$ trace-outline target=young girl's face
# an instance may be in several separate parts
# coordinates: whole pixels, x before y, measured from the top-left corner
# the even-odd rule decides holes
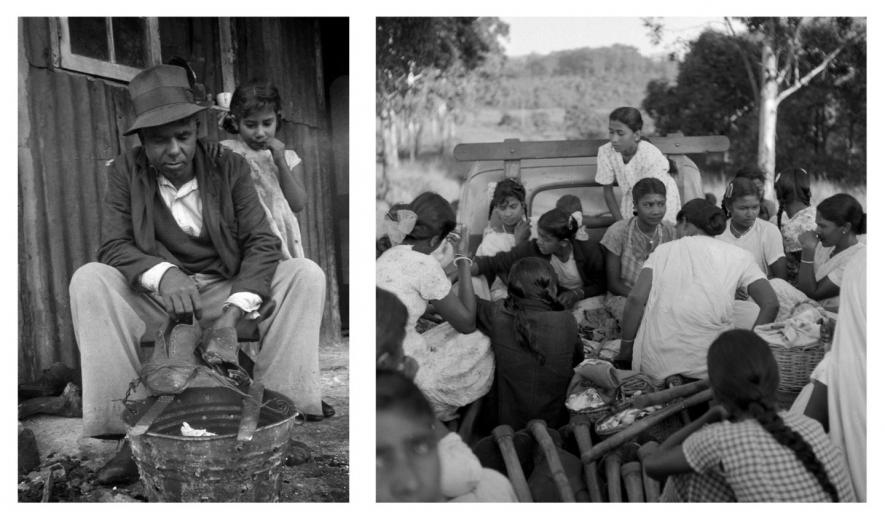
[[[758,196],[752,195],[746,195],[734,199],[731,203],[729,210],[731,214],[733,224],[740,229],[746,229],[753,225],[758,215],[760,207],[760,201]]]
[[[656,225],[660,223],[666,211],[666,196],[654,193],[643,195],[635,205],[638,217],[643,223],[651,225]]]
[[[631,130],[628,126],[621,122],[610,119],[609,126],[609,140],[613,149],[617,152],[622,154],[626,153],[630,155],[636,148],[640,139],[640,134]]]
[[[411,418],[406,416],[399,410],[392,409],[378,412],[376,418],[376,501],[381,502],[435,502],[441,500],[440,479],[440,465],[437,440],[430,421]]]
[[[254,150],[260,150],[267,149],[271,139],[275,138],[275,134],[277,130],[277,114],[272,108],[267,108],[262,110],[253,112],[245,116],[238,121],[238,126],[239,134],[247,145]]]
[[[553,254],[561,248],[566,240],[560,240],[545,230],[538,228],[538,236],[536,242],[538,247],[542,254],[547,255]]]
[[[505,225],[510,226],[516,225],[522,218],[524,214],[523,204],[516,198],[508,195],[505,200],[496,206],[496,210],[501,218],[502,221]]]

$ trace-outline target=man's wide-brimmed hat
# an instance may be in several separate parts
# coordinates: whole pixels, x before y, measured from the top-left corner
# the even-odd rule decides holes
[[[124,135],[129,135],[143,128],[159,126],[185,118],[208,108],[194,103],[194,97],[188,81],[185,69],[174,65],[157,65],[141,72],[131,80],[128,87],[131,99],[135,109],[136,119]]]

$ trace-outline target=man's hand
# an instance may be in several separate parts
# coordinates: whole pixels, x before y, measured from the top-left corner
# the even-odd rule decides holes
[[[166,270],[158,286],[158,293],[167,312],[176,315],[187,315],[192,313],[199,320],[202,314],[202,303],[200,294],[194,281],[177,268],[173,267]]]
[[[225,309],[220,317],[212,324],[211,329],[230,328],[235,328],[244,313],[241,309],[231,303]]]

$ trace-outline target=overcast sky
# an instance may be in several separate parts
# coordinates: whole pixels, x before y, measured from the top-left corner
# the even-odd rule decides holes
[[[663,18],[664,28],[664,41],[658,46],[652,45],[649,35],[640,18],[615,18],[611,17],[599,18],[526,18],[505,17],[501,19],[510,25],[509,42],[505,42],[506,53],[510,56],[521,56],[531,53],[546,54],[552,51],[585,47],[603,47],[618,43],[634,46],[644,55],[648,56],[680,50],[679,40],[692,40],[707,27],[725,31],[725,25],[722,18]]]

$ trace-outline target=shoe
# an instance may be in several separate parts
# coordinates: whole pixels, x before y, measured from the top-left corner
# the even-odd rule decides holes
[[[133,483],[139,480],[139,474],[137,466],[133,457],[130,442],[124,439],[122,445],[113,458],[109,461],[97,471],[95,480],[97,484],[107,486]]]
[[[329,418],[335,415],[336,413],[335,409],[329,404],[324,401],[321,401],[322,415],[304,413],[305,420],[309,422],[316,422],[321,421],[325,418]]]

